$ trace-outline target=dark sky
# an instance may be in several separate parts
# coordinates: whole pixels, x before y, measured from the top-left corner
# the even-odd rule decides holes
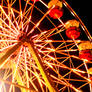
[[[84,23],[88,29],[92,36],[92,7],[91,0],[66,0],[75,11]]]

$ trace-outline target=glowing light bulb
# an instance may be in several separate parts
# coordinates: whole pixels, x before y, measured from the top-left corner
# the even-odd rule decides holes
[[[65,24],[65,28],[67,29],[71,27],[77,27],[78,29],[79,25],[79,21],[72,19],[73,20],[68,20]]]
[[[80,36],[80,32],[79,28],[75,27],[71,27],[67,29],[66,32],[66,36],[71,39],[76,39]]]
[[[61,8],[63,7],[63,5],[61,1],[57,0],[51,0],[48,4],[48,8],[52,7],[53,5],[58,6]]]
[[[90,50],[86,49],[88,50],[83,50],[79,52],[79,56],[81,59],[85,59],[90,61],[91,59],[92,61],[92,54],[91,50]]]
[[[78,47],[80,51],[81,50],[92,49],[92,43],[89,41],[84,42],[80,43]]]
[[[57,19],[63,16],[63,9],[62,8],[60,9],[57,7],[53,8],[49,13],[49,16],[54,19]]]

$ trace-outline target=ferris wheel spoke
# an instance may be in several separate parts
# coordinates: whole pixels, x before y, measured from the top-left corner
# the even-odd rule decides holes
[[[16,2],[16,0],[12,1],[14,0],[11,1],[11,6],[15,4],[14,3]]]
[[[18,42],[18,40],[0,40],[0,42]]]
[[[23,26],[24,28],[29,24],[27,23],[32,22],[31,19],[31,15],[33,15],[29,12],[32,11],[33,6],[29,7],[29,8],[23,15],[24,19],[23,20]],[[29,14],[31,14],[29,18],[28,17]]]
[[[3,23],[15,34],[16,35],[15,31],[7,24],[6,25],[5,21],[2,21],[4,20],[0,18],[0,19],[2,22]],[[8,30],[4,28],[1,26],[0,25],[1,28],[6,30],[7,32]],[[11,33],[10,32],[10,34],[11,34]]]
[[[12,8],[11,9],[11,13],[13,17],[14,20],[13,23],[16,23],[17,26],[16,26],[18,30],[20,29],[17,21],[17,18],[15,18],[14,12]]]
[[[68,69],[72,71],[72,70],[68,68]],[[79,73],[77,74],[81,76]],[[48,65],[50,65],[49,63]],[[69,74],[70,74],[70,73],[69,72]],[[85,78],[84,77],[84,79],[85,79]],[[87,78],[86,77],[86,79],[87,79]]]
[[[26,48],[24,46],[24,52],[25,64],[25,68],[26,72],[25,70],[27,81],[27,87],[30,88],[29,85],[29,78],[28,73],[28,69],[27,62],[28,64],[27,57]]]
[[[33,48],[34,46],[31,47],[32,44],[30,43],[28,43],[28,45],[30,52],[33,51],[31,52],[35,54],[32,54],[33,57],[42,75],[44,79],[44,80],[46,83],[50,91],[52,91],[56,92],[56,90],[52,85],[50,81],[48,76],[45,71],[44,71],[42,62],[39,57],[36,53],[35,49]]]
[[[12,79],[12,83],[14,83],[16,78],[17,70],[18,72],[18,67],[20,60],[22,48],[22,46],[14,62],[18,62],[14,65],[13,66],[12,72],[13,70]],[[14,87],[14,85],[11,85],[9,91],[11,92],[11,91]]]
[[[3,13],[11,24],[17,33],[19,33],[15,26],[14,25],[11,20],[5,12],[2,7],[1,5],[0,8]],[[15,33],[14,30],[13,32]]]
[[[77,70],[76,69],[73,69],[61,63],[59,64],[64,67],[63,68],[69,69],[71,71],[73,72],[79,76],[87,80],[87,81],[90,81],[89,79],[81,75],[79,72],[82,72],[82,71],[79,71],[77,72]],[[59,63],[59,61],[56,61],[57,63]],[[55,70],[54,70],[55,71]],[[84,73],[84,72],[83,73]],[[69,73],[68,74],[69,74]]]
[[[58,32],[58,30],[56,26],[47,15],[46,17],[51,23],[55,28]],[[39,8],[34,5],[35,8],[44,15],[45,15],[45,13],[39,9]],[[41,2],[42,3],[47,6],[43,1],[41,0],[40,0]],[[29,2],[28,4],[32,6],[33,4]],[[43,32],[41,30],[38,31]],[[35,25],[37,24],[32,23]],[[54,8],[54,7],[55,6],[51,7]],[[37,28],[39,29],[38,26]],[[23,0],[25,1],[27,0]],[[49,7],[47,7],[47,8],[48,8]],[[31,22],[32,22],[32,21],[31,20]]]
[[[24,16],[24,14],[27,10],[26,11],[27,7],[27,6],[30,0],[27,0],[25,6],[23,13]]]
[[[28,35],[33,32],[35,28],[37,28],[46,16],[47,16],[51,9],[53,9],[54,6],[48,10],[43,16],[36,24],[32,29],[27,35]]]
[[[57,73],[60,77],[60,79],[63,79],[67,87],[70,86],[68,87],[72,88],[77,92],[77,91],[80,92],[80,90],[79,90],[72,85],[73,84],[68,83],[68,81],[61,75],[52,67],[51,68],[52,70]]]
[[[16,45],[17,43],[13,44],[11,44],[3,47],[3,45],[0,49],[0,51],[3,52],[3,51],[8,49]]]
[[[29,14],[29,17],[27,18],[27,21],[26,21],[24,19],[25,23],[24,23],[24,26],[28,25],[31,20],[32,17],[33,9],[34,9],[34,4],[35,4],[35,2],[32,4],[32,6],[28,9],[28,13],[26,14],[27,11],[23,13],[24,16],[26,14],[26,18],[28,15]],[[25,6],[24,12],[27,6]],[[27,1],[26,5],[27,5],[27,3],[30,1]],[[31,12],[29,11],[31,9]],[[25,25],[25,24],[27,24]],[[25,13],[25,14],[24,13]],[[24,28],[25,28],[25,27]]]
[[[15,39],[15,37],[4,33],[0,33],[0,36],[8,37],[14,39]]]
[[[50,34],[52,36],[58,33],[58,30],[56,33],[52,33],[56,31],[55,30],[63,26],[61,25],[58,26],[52,29],[44,31],[45,32],[41,31],[40,30],[41,34],[37,36],[39,37],[36,38],[36,40],[42,39],[40,40],[44,40],[46,37],[50,37]]]

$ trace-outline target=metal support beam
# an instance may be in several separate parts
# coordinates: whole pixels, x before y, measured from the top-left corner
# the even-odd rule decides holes
[[[38,67],[43,78],[50,92],[58,92],[56,88],[55,90],[55,88],[49,77],[46,72],[43,66],[42,60],[40,58],[38,54],[38,51],[34,48],[34,44],[31,42],[27,42],[26,44],[28,47],[30,52]]]
[[[8,57],[14,53],[22,44],[22,42],[20,42],[14,46],[10,49],[1,57],[0,58],[0,67],[1,69],[4,65],[5,63],[6,65]]]

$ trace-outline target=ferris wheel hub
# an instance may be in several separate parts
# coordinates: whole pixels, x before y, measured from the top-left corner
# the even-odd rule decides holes
[[[21,33],[23,34],[19,34],[17,38],[18,40],[19,41],[23,43],[28,42],[29,44],[30,38],[30,37],[26,35],[28,34]]]

